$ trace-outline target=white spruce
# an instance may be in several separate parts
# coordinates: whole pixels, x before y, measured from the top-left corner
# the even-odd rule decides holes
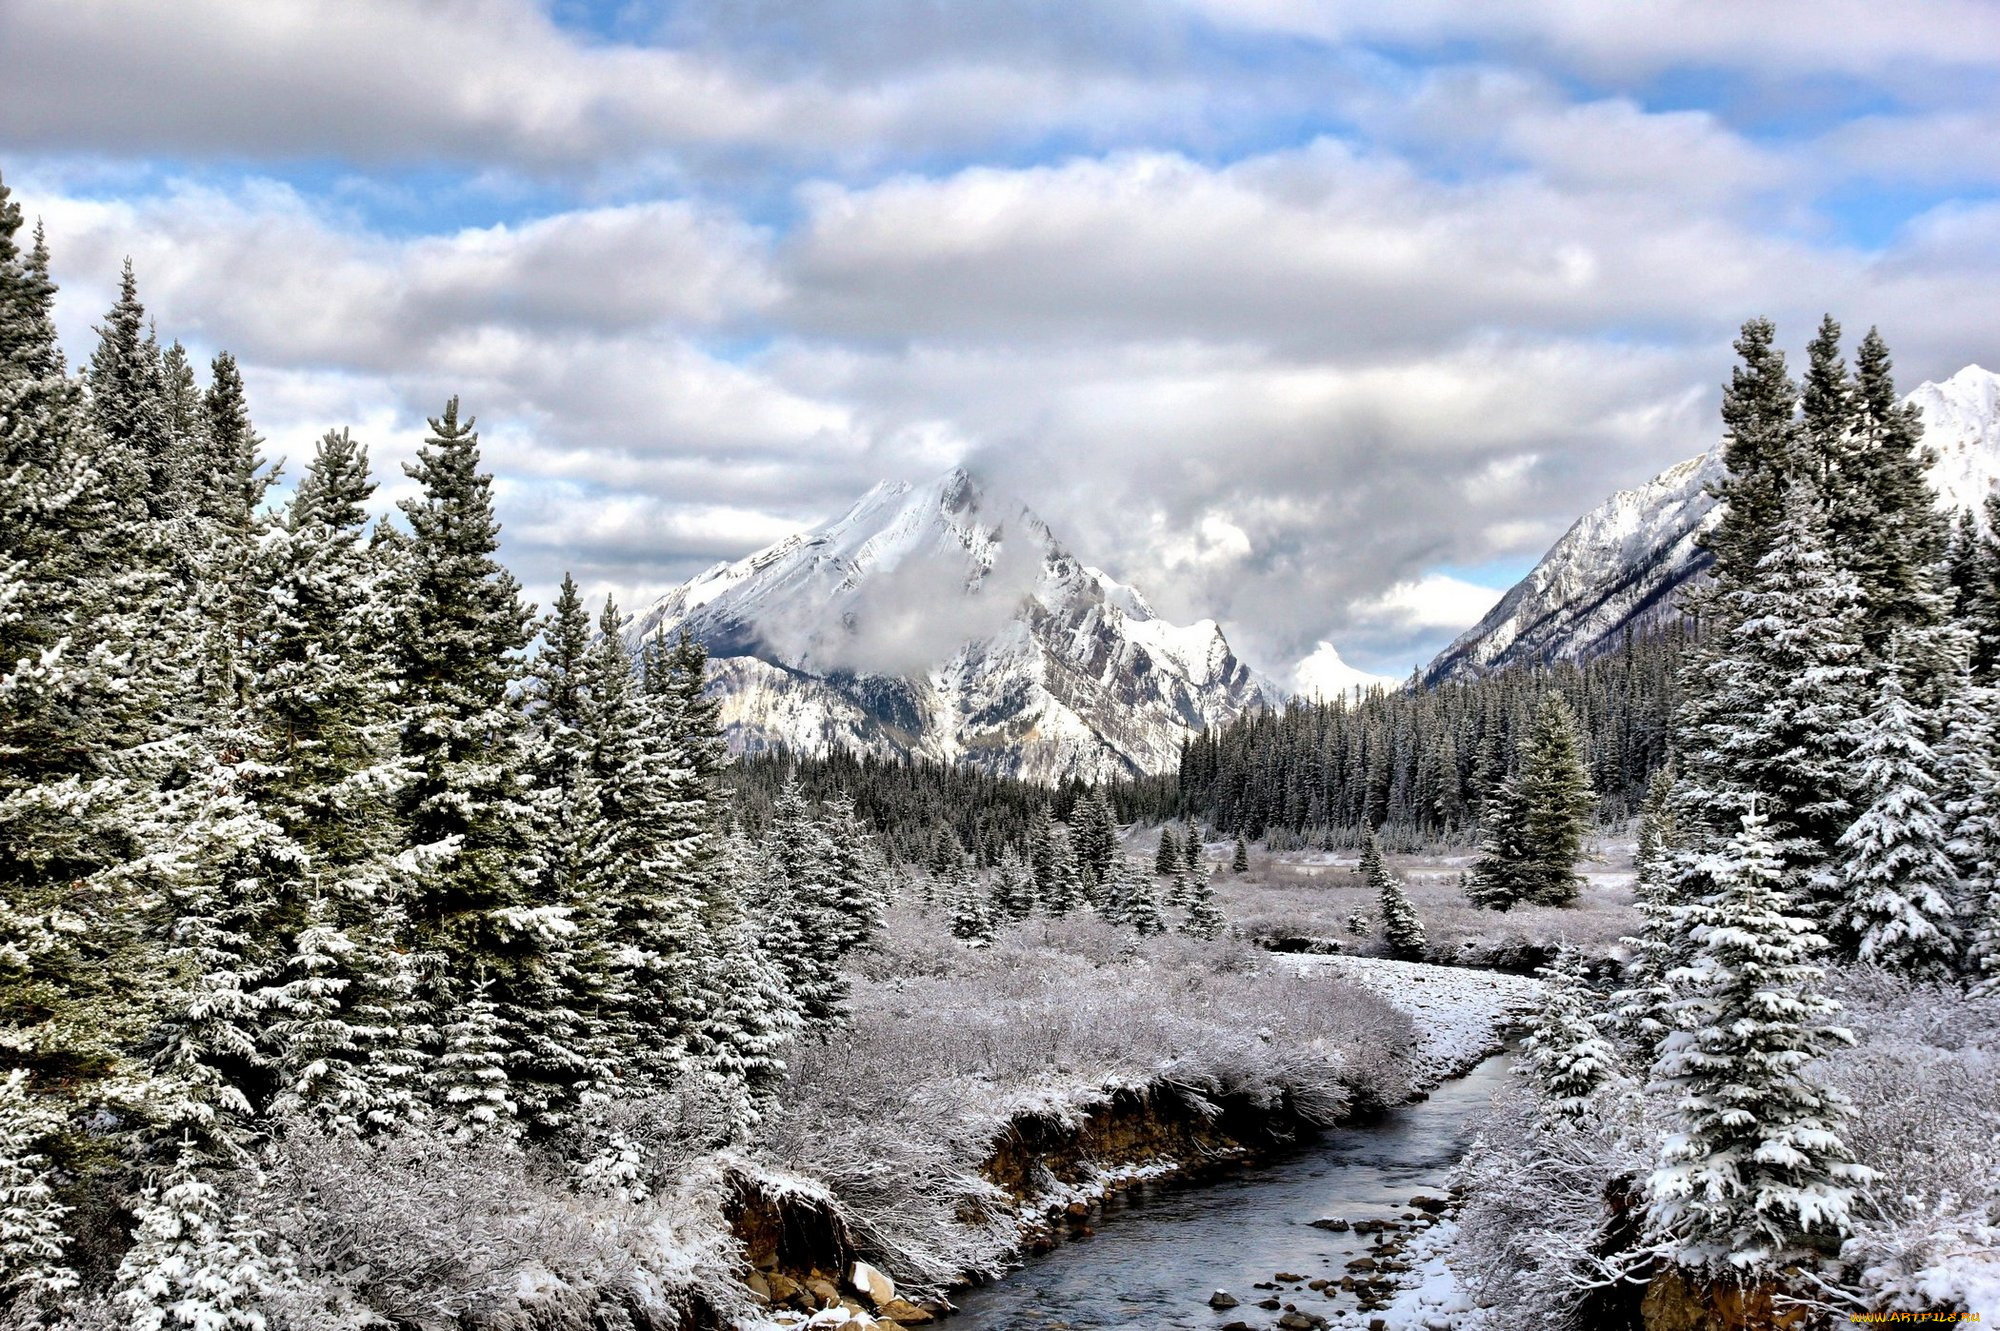
[[[1684,1264],[1747,1268],[1779,1262],[1808,1247],[1829,1250],[1847,1233],[1856,1190],[1873,1176],[1856,1162],[1838,1134],[1849,1110],[1843,1098],[1807,1077],[1808,1063],[1852,1038],[1830,1022],[1839,1006],[1818,990],[1823,971],[1811,959],[1826,946],[1784,887],[1782,865],[1764,819],[1754,812],[1744,816],[1741,829],[1708,870],[1717,890],[1704,899],[1673,908],[1684,963],[1669,976],[1676,994],[1653,1073],[1655,1090],[1669,1103],[1673,1122],[1648,1186],[1649,1224]]]
[[[1839,895],[1836,924],[1859,960],[1917,978],[1939,978],[1951,971],[1961,944],[1952,904],[1956,883],[1943,816],[1936,804],[1936,759],[1923,737],[1920,719],[1905,698],[1896,667],[1886,669],[1854,755],[1854,786],[1865,807],[1839,840],[1841,857],[1829,875]]]

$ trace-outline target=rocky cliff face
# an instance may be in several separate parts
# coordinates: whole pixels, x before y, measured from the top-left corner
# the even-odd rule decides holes
[[[1237,659],[1213,620],[1180,627],[1162,620],[1137,590],[1077,562],[1025,505],[991,495],[960,469],[927,486],[879,485],[841,517],[732,564],[718,565],[659,600],[635,624],[634,638],[685,627],[708,646],[729,743],[738,753],[776,747],[816,754],[836,745],[863,752],[937,758],[1036,779],[1171,771],[1186,734],[1278,699],[1278,691]]]
[[[1473,677],[1515,664],[1590,657],[1616,646],[1627,630],[1640,631],[1674,612],[1677,595],[1709,565],[1698,539],[1718,518],[1711,487],[1724,475],[1721,446],[1665,471],[1641,487],[1619,492],[1580,519],[1478,624],[1451,644],[1424,672],[1428,682]],[[1925,441],[1938,455],[1929,475],[1941,506],[1977,509],[2000,473],[2000,376],[1972,365],[1943,382],[1923,384],[1905,400],[1917,405],[1925,424]]]

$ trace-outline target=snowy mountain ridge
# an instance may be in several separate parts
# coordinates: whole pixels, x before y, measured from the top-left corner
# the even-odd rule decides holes
[[[685,628],[708,646],[727,739],[737,753],[775,748],[819,754],[836,745],[865,753],[935,758],[1038,779],[1171,771],[1187,733],[1280,699],[1280,692],[1238,660],[1213,619],[1179,626],[1162,619],[1140,591],[1076,560],[1026,505],[988,494],[967,472],[955,468],[930,485],[878,484],[843,515],[735,562],[716,565],[655,602],[633,625],[633,638]]]
[[[1711,489],[1725,475],[1721,445],[1661,472],[1641,487],[1620,491],[1579,519],[1481,621],[1447,647],[1423,672],[1427,682],[1473,677],[1523,662],[1589,658],[1616,646],[1628,629],[1640,630],[1674,613],[1679,592],[1709,565],[1698,540],[1720,517]],[[1980,511],[1985,496],[2000,475],[2000,376],[1973,364],[1942,382],[1925,382],[1904,400],[1916,405],[1924,421],[1924,440],[1937,454],[1928,476],[1942,507]]]

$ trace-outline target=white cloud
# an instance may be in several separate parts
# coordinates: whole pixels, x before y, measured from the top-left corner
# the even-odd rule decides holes
[[[1349,605],[1351,614],[1364,626],[1385,626],[1402,629],[1435,630],[1469,627],[1500,599],[1501,591],[1441,573],[1433,573],[1414,580],[1397,582],[1375,595],[1358,599]]]

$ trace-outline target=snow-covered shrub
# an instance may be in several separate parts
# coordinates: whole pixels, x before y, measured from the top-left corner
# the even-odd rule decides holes
[[[1882,1175],[1855,1210],[1853,1234],[1841,1250],[1858,1298],[1872,1307],[1977,1311],[2000,1306],[2000,999],[1967,998],[1953,986],[1909,982],[1875,969],[1862,968],[1840,975],[1836,991],[1859,1043],[1825,1064],[1825,1078],[1861,1108],[1846,1132],[1856,1156]]]
[[[458,1143],[415,1132],[363,1142],[289,1122],[273,1152],[255,1226],[280,1242],[302,1275],[348,1291],[355,1303],[399,1325],[482,1324],[531,1317],[538,1328],[593,1327],[600,1309],[634,1306],[659,1314],[685,1306],[693,1293],[726,1310],[748,1308],[733,1277],[734,1247],[721,1224],[717,1199],[724,1190],[719,1165],[691,1166],[640,1200],[577,1188],[572,1174],[552,1161],[497,1141]],[[669,1166],[695,1157],[667,1148]],[[657,1159],[646,1176],[657,1181]]]
[[[1145,939],[1089,916],[1031,919],[999,934],[991,947],[968,951],[920,920],[894,919],[880,954],[861,963],[875,979],[855,986],[852,1027],[831,1042],[797,1046],[780,1103],[759,1131],[758,1153],[771,1169],[823,1183],[860,1245],[893,1263],[900,1284],[934,1290],[964,1272],[993,1269],[1013,1243],[1013,1227],[978,1171],[1014,1115],[1027,1113],[1073,1120],[1119,1091],[1165,1088],[1202,1107],[1227,1102],[1284,1110],[1307,1122],[1331,1122],[1353,1103],[1393,1103],[1407,1087],[1408,1019],[1378,998],[1333,980],[1300,980],[1242,944],[1163,934]],[[937,951],[895,971],[893,959],[906,955],[905,923]]]
[[[1640,1120],[1641,1105],[1634,1095],[1605,1096],[1595,1102],[1600,1112],[1579,1119],[1545,1114],[1530,1088],[1516,1084],[1499,1095],[1453,1179],[1466,1196],[1459,1218],[1459,1238],[1449,1258],[1454,1271],[1492,1316],[1489,1325],[1552,1327],[1590,1324],[1577,1321],[1579,1307],[1589,1298],[1616,1299],[1647,1279],[1651,1253],[1640,1246],[1639,1187],[1653,1164],[1652,1138]]]

